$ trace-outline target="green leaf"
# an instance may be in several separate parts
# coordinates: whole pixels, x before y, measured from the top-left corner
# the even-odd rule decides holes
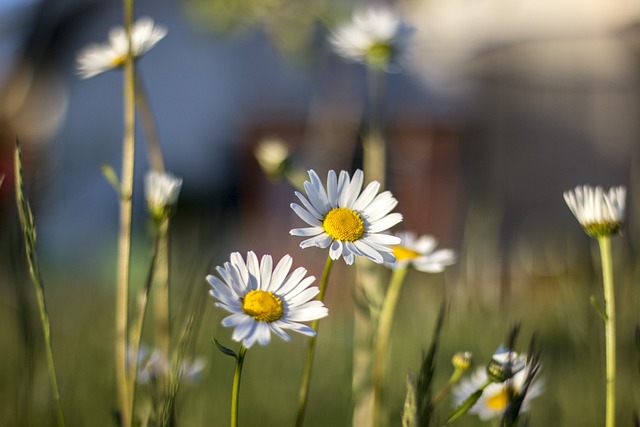
[[[606,322],[607,322],[608,318],[607,314],[605,312],[602,308],[594,295],[590,295],[590,301],[592,305],[596,310],[599,316]]]
[[[101,170],[105,178],[108,182],[114,189],[118,195],[121,199],[123,195],[121,185],[113,168],[109,165],[105,164],[101,166]]]
[[[456,420],[468,412],[471,408],[478,400],[481,396],[484,390],[484,387],[479,389],[473,393],[458,406],[452,413],[447,420],[446,424],[449,424]]]
[[[223,353],[237,360],[238,356],[233,350],[224,346],[218,342],[216,338],[212,338],[217,348]]]

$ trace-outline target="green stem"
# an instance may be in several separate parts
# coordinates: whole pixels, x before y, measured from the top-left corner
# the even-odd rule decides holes
[[[154,290],[155,294],[154,306],[156,335],[156,346],[170,361],[170,302],[169,283],[170,277],[169,235],[169,217],[163,217],[158,226],[157,246],[157,256],[155,272],[155,281],[157,285]],[[165,382],[163,377],[160,382]]]
[[[132,201],[135,153],[135,100],[134,65],[131,47],[131,32],[133,17],[133,0],[124,0],[124,24],[129,46],[128,53],[124,63],[124,80],[123,84],[124,110],[124,127],[121,184],[122,188],[120,202],[120,225],[118,242],[117,278],[116,301],[116,333],[115,356],[116,380],[121,420],[121,426],[126,427],[132,426],[132,395],[128,381],[126,358],[128,315],[128,302],[131,244]]]
[[[137,314],[131,327],[131,334],[130,349],[133,355],[129,365],[129,388],[132,394],[131,401],[131,407],[135,409],[136,395],[136,383],[138,371],[138,360],[146,311],[148,304],[148,298],[154,278],[159,248],[159,242],[160,236],[158,235],[154,244],[152,257],[144,289],[139,297],[138,304]]]
[[[296,420],[296,427],[300,427],[303,425],[307,402],[313,363],[316,341],[319,325],[319,318],[311,322],[311,327],[316,331],[316,335],[310,338],[308,345],[303,376],[299,391],[299,402]],[[324,297],[333,260],[328,255],[319,287],[320,292],[316,298],[321,301]]]
[[[381,183],[381,188],[385,188],[386,164],[386,145],[381,130],[381,112],[384,84],[384,70],[378,67],[373,66],[369,66],[369,109],[368,131],[363,141],[363,164],[366,180],[371,181],[375,180]]]
[[[602,268],[606,318],[605,323],[606,372],[606,427],[614,427],[615,423],[615,388],[616,366],[616,344],[615,299],[611,247],[611,240],[609,236],[598,237],[598,241],[600,248]]]
[[[372,426],[377,426],[384,417],[381,413],[382,393],[382,385],[386,370],[386,358],[394,315],[402,288],[408,271],[408,266],[394,270],[383,303],[379,319],[378,327],[375,344],[374,362],[373,371],[373,405]]]
[[[165,169],[163,156],[158,137],[157,129],[142,79],[137,72],[135,76],[136,86],[136,101],[140,115],[141,122],[146,138],[149,163],[152,170],[163,173]]]
[[[243,344],[236,358],[236,361],[234,374],[232,394],[231,407],[231,427],[238,427],[239,400],[239,391],[242,371],[244,360],[246,353],[247,349]]]

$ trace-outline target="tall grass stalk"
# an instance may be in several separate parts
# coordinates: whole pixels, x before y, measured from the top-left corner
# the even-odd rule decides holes
[[[409,263],[407,266],[394,270],[392,274],[388,289],[384,298],[376,334],[373,371],[373,402],[372,423],[373,427],[383,424],[387,422],[386,410],[383,410],[382,401],[383,382],[385,377],[387,363],[387,355],[394,316],[397,305],[409,267]]]
[[[605,304],[605,339],[606,361],[606,418],[605,427],[615,427],[615,409],[616,405],[615,390],[616,364],[616,330],[615,297],[610,236],[600,236],[598,239],[600,249],[603,279],[603,284]]]
[[[128,381],[127,364],[127,347],[128,303],[131,245],[132,201],[135,154],[135,79],[131,35],[133,16],[133,0],[123,0],[124,14],[124,26],[128,41],[128,52],[124,61],[123,95],[124,125],[121,186],[117,268],[116,311],[116,332],[115,355],[116,384],[120,412],[121,426],[128,427],[132,425],[132,391]]]
[[[58,426],[64,427],[65,423],[53,356],[49,317],[45,301],[44,287],[39,267],[36,250],[36,230],[32,213],[30,206],[24,194],[24,187],[22,169],[21,146],[17,141],[16,145],[14,159],[16,204],[21,225],[30,275],[35,288],[41,324],[45,343],[46,359],[48,371],[54,399],[57,407],[57,418]],[[0,182],[5,178],[2,175]]]
[[[299,401],[296,419],[296,427],[301,427],[304,423],[304,419],[308,398],[312,369],[319,324],[319,320],[317,319],[312,321],[311,326],[316,332],[316,335],[309,339],[303,375],[299,390]],[[318,300],[323,300],[325,293],[333,261],[328,254],[319,288],[319,293],[317,297]]]

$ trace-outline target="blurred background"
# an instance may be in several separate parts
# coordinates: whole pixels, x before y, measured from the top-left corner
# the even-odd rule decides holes
[[[398,320],[390,372],[390,406],[397,419],[404,397],[405,374],[418,368],[422,350],[428,346],[437,309],[444,299],[450,305],[441,345],[441,381],[446,381],[452,353],[469,349],[488,359],[514,322],[523,322],[522,349],[535,331],[547,350],[543,359],[546,392],[534,406],[531,425],[597,425],[604,410],[602,324],[588,301],[591,294],[601,297],[599,254],[564,204],[562,192],[582,184],[628,186],[627,219],[624,235],[613,240],[619,303],[620,423],[628,426],[640,403],[638,355],[634,333],[638,318],[638,201],[640,109],[640,4],[631,1],[417,0],[392,3],[415,29],[404,69],[387,76],[383,125],[389,149],[388,184],[405,219],[400,228],[434,235],[442,245],[459,251],[459,263],[441,275],[410,274]],[[287,144],[301,167],[319,171],[361,168],[360,138],[367,112],[367,74],[362,64],[348,63],[332,52],[326,39],[332,27],[348,19],[355,2],[332,0],[140,0],[135,2],[135,17],[151,16],[169,35],[137,63],[152,107],[168,170],[185,179],[173,228],[174,316],[178,323],[208,289],[203,277],[228,258],[229,251],[269,253],[278,258],[287,253],[319,278],[326,254],[318,249],[301,250],[287,232],[301,223],[288,206],[295,201],[291,185],[265,179],[252,153],[263,139],[277,137]],[[0,175],[6,175],[0,190],[0,416],[4,425],[38,425],[51,408],[32,288],[26,269],[14,201],[12,162],[16,137],[22,142],[28,195],[35,214],[62,394],[70,425],[109,425],[115,400],[112,385],[112,334],[118,198],[99,170],[104,163],[119,171],[122,133],[122,73],[114,70],[84,81],[77,76],[74,57],[83,46],[106,41],[109,28],[122,24],[122,4],[108,0],[1,0],[0,5]],[[351,424],[352,270],[339,262],[326,301],[332,312],[320,335],[318,361],[331,360],[332,375],[316,375],[307,426]],[[244,415],[247,425],[278,425],[293,418],[305,340],[297,336],[292,343],[278,343],[250,352],[247,362]],[[229,332],[218,325],[222,314],[206,301],[192,351],[207,358],[209,368],[201,383],[184,389],[179,408],[191,425],[225,425],[233,365],[212,346],[211,336],[230,343]],[[141,287],[149,264],[152,237],[142,196],[142,178],[148,167],[140,130],[136,168],[132,285]],[[294,370],[289,381],[281,381],[284,368]],[[445,403],[439,411],[442,420],[450,410]],[[462,425],[481,425],[471,416]],[[289,352],[301,357],[282,361]]]

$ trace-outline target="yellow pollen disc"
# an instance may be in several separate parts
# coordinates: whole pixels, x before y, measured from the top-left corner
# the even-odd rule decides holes
[[[498,392],[486,398],[486,406],[490,409],[496,411],[501,411],[505,410],[509,402],[508,392],[508,388],[506,386],[501,388]],[[513,398],[517,391],[511,388],[512,396]]]
[[[415,259],[421,255],[420,253],[406,247],[402,246],[390,246],[397,261],[403,261]]]
[[[115,58],[111,61],[111,66],[115,68],[123,65],[125,61],[125,57],[126,56],[122,55]]]
[[[352,242],[360,239],[364,233],[364,223],[358,213],[348,208],[334,208],[328,212],[323,221],[322,225],[326,233],[335,240]]]
[[[273,293],[261,290],[252,290],[245,295],[242,301],[242,308],[248,315],[259,321],[272,322],[281,318],[283,314],[282,301],[275,295]]]

